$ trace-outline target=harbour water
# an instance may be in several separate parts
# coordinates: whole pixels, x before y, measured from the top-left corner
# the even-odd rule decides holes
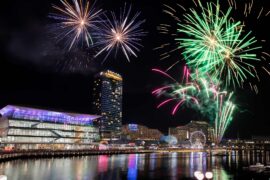
[[[270,173],[262,172],[251,172],[243,168],[258,162],[265,164],[270,163],[269,152],[245,151],[233,151],[225,156],[221,155],[213,156],[204,152],[182,153],[173,152],[169,153],[132,154],[112,155],[86,156],[82,157],[64,158],[40,159],[18,160],[0,163],[0,174],[8,176],[8,180],[90,180],[94,179],[109,180],[116,180],[127,179],[131,180],[142,179],[170,179],[174,180],[179,179],[194,179],[194,172],[199,170],[204,173],[209,171],[213,173],[213,180],[241,179],[245,180],[254,179],[270,179]]]

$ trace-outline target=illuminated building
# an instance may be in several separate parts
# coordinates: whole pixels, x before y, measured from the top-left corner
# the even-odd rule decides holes
[[[122,127],[122,131],[123,135],[127,136],[130,140],[155,140],[159,141],[160,139],[163,135],[159,130],[155,129],[151,129],[145,126],[134,124],[127,124]]]
[[[87,147],[99,139],[99,128],[95,124],[100,116],[83,114],[79,114],[63,112],[58,112],[38,109],[16,106],[9,105],[0,110],[0,113],[2,117],[0,121],[1,137],[0,136],[1,144],[11,145],[19,149],[35,149],[50,148],[56,147],[61,149],[76,148],[80,148]]]
[[[98,74],[94,82],[94,86],[93,93],[94,98],[93,105],[95,113],[101,115],[100,122],[100,131],[102,139],[119,139],[121,134],[122,118],[122,91],[123,81],[122,76],[114,72],[108,70],[102,72]]]
[[[202,131],[205,136],[206,136],[207,142],[212,142],[213,140],[214,131],[213,127],[210,126],[207,122],[203,121],[191,121],[191,122],[183,126],[173,127],[175,128],[169,128],[169,134],[176,137],[178,141],[178,142],[185,141],[189,140],[190,138],[190,134],[193,132],[198,131]]]

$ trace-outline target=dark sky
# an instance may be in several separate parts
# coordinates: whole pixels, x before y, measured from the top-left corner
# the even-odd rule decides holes
[[[171,116],[169,112],[169,106],[158,110],[155,108],[158,102],[151,94],[152,89],[163,82],[158,75],[152,73],[151,69],[155,67],[166,68],[172,62],[173,58],[177,59],[176,54],[168,61],[162,62],[158,59],[161,52],[153,51],[153,49],[163,43],[161,36],[156,29],[159,24],[163,22],[167,22],[168,17],[162,13],[162,2],[158,0],[130,0],[125,2],[132,3],[134,11],[138,10],[142,12],[141,17],[147,20],[143,27],[149,34],[144,38],[142,43],[144,47],[139,54],[138,58],[132,58],[132,62],[128,63],[121,54],[116,59],[112,58],[106,63],[102,65],[100,63],[101,59],[93,60],[88,58],[94,53],[89,50],[84,50],[76,49],[67,54],[59,47],[55,44],[48,34],[48,25],[50,21],[47,14],[52,10],[51,3],[60,3],[56,0],[29,0],[25,1],[19,0],[15,0],[6,2],[4,9],[0,13],[0,19],[1,23],[0,32],[1,43],[0,70],[1,83],[0,94],[0,107],[10,104],[29,106],[84,113],[91,113],[91,94],[93,75],[99,71],[108,68],[116,71],[122,75],[124,79],[124,99],[123,106],[124,112],[123,123],[141,123],[153,128],[158,128],[166,133],[168,126],[182,125],[192,120],[198,120],[202,118],[200,114],[188,109],[182,109],[175,116]],[[259,94],[257,95],[247,89],[237,89],[235,101],[239,108],[235,114],[235,118],[228,131],[227,137],[236,137],[238,133],[240,137],[248,138],[252,135],[270,135],[269,126],[270,110],[269,112],[270,89],[268,85],[270,81],[270,77],[261,72],[262,76],[259,86]],[[269,35],[270,29],[266,27],[269,22],[269,18],[263,18],[259,21],[256,21],[256,16],[247,21],[247,26],[253,29],[254,34],[262,39],[269,40]],[[96,4],[106,10],[115,10],[118,12],[120,7],[124,5],[125,1],[121,0],[101,0]],[[270,9],[262,1],[254,0],[259,6],[264,4],[264,9]],[[178,75],[174,72],[182,68],[176,66],[176,70],[172,71],[173,75]],[[264,47],[264,51],[269,51],[269,44]],[[174,4],[170,1],[165,1],[164,2]]]

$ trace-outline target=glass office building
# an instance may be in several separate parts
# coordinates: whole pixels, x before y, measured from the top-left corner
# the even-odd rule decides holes
[[[0,124],[0,136],[1,144],[8,145],[12,145],[19,149],[33,149],[52,148],[52,146],[62,149],[76,148],[85,147],[94,143],[99,140],[99,129],[97,123],[99,116],[95,115],[81,114],[62,112],[51,111],[24,107],[14,106],[9,105],[0,110],[1,117]]]
[[[95,113],[99,114],[103,117],[100,118],[100,128],[101,138],[106,139],[116,139],[120,138],[121,133],[122,121],[122,91],[123,81],[122,76],[114,72],[108,70],[100,73],[97,76],[94,83],[93,95],[94,97],[93,101],[94,109]]]

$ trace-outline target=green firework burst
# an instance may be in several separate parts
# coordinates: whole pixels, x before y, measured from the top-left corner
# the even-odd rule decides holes
[[[232,8],[229,8],[224,14],[221,10],[219,2],[215,3],[207,3],[205,8],[199,0],[200,11],[192,9],[191,8],[189,13],[185,14],[183,23],[179,23],[178,32],[185,36],[177,38],[176,39],[179,43],[179,47],[183,50],[183,54],[190,68],[198,71],[199,76],[203,76],[207,73],[218,83],[221,81],[225,80],[225,86],[233,84],[233,86],[239,86],[248,79],[249,76],[256,77],[256,70],[254,64],[253,66],[254,61],[261,61],[257,57],[255,50],[262,47],[256,46],[257,39],[251,36],[251,32],[245,33],[241,22],[235,22],[230,16]]]

